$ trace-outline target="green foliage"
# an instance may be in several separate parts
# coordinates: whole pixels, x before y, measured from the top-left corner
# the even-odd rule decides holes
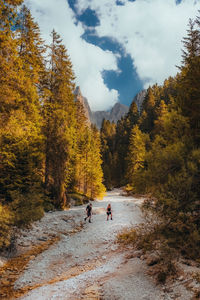
[[[132,228],[130,229],[126,229],[119,233],[117,237],[118,242],[126,245],[130,244],[135,245],[136,245],[136,243],[138,239],[138,233],[136,229]]]
[[[115,150],[115,143],[116,125],[107,120],[103,120],[101,130],[101,152],[103,161],[102,168],[103,168],[104,180],[107,189],[111,189],[114,185],[114,176],[116,172]]]
[[[16,191],[11,192],[12,199],[14,199],[12,203],[11,208],[14,213],[14,224],[18,227],[23,227],[28,225],[35,221],[41,219],[44,213],[43,204],[43,195],[38,192],[37,189],[31,188],[28,193],[23,193],[23,194]]]
[[[66,200],[65,191],[65,183],[70,180],[67,177],[67,172],[69,168],[71,172],[70,163],[72,160],[74,149],[76,133],[75,128],[75,108],[73,92],[74,86],[73,79],[74,81],[74,75],[72,69],[72,65],[65,47],[61,43],[60,36],[53,30],[51,35],[52,39],[52,43],[50,47],[50,59],[49,57],[50,68],[48,71],[48,78],[46,86],[49,92],[44,104],[44,133],[46,140],[45,152],[46,156],[45,171],[45,183],[46,189],[51,195],[56,207],[60,208],[65,205]]]
[[[89,125],[80,102],[74,101],[74,75],[70,59],[59,35],[53,30],[51,35],[52,41],[51,46],[45,46],[41,38],[39,29],[26,6],[17,7],[24,1],[18,0],[0,0],[0,137],[0,248],[8,246],[13,225],[19,227],[23,227],[41,218],[44,212],[66,206],[66,192],[75,190],[85,194],[80,196],[83,204],[87,197],[94,198],[103,194],[105,189],[102,183],[103,175],[101,167],[100,140],[98,131]],[[44,53],[49,47],[47,62]]]
[[[127,158],[128,164],[126,176],[129,181],[131,184],[134,180],[134,176],[137,171],[144,168],[145,163],[146,143],[148,139],[147,135],[143,133],[139,130],[138,125],[135,125],[132,129],[131,131],[129,143],[128,153]]]
[[[77,206],[85,204],[89,202],[89,200],[92,200],[83,194],[77,193],[73,192],[75,193],[70,193],[66,196],[69,198],[70,198],[70,203],[72,199],[72,201],[75,201],[75,206]]]
[[[158,226],[152,228],[150,233],[146,230],[137,232],[137,246],[146,249],[151,249],[156,240],[161,240],[167,250],[175,248],[181,253],[186,256],[198,260],[200,256],[200,197],[199,199],[200,191],[200,128],[199,124],[200,116],[200,58],[199,53],[200,41],[199,37],[200,31],[200,16],[194,21],[190,20],[189,24],[188,35],[184,40],[183,60],[180,72],[175,78],[170,78],[164,82],[164,86],[160,86],[155,85],[147,90],[147,94],[142,105],[142,110],[136,125],[132,126],[131,133],[128,135],[122,120],[120,122],[116,132],[120,129],[120,136],[116,136],[116,145],[120,140],[120,145],[124,137],[125,146],[128,150],[124,159],[118,146],[118,157],[123,160],[120,165],[125,166],[125,160],[129,165],[124,168],[126,169],[128,189],[136,193],[147,193],[152,196],[144,205],[144,210],[148,213],[159,218]],[[159,281],[165,281],[167,274],[175,272],[169,258],[167,263],[166,259],[163,266],[160,265]],[[145,139],[144,133],[148,133],[148,138]],[[127,136],[129,136],[128,144],[126,144]],[[161,252],[164,254],[164,248]]]
[[[131,131],[133,126],[137,123],[139,116],[137,106],[134,101],[130,107],[128,114],[119,121],[116,126],[108,121],[104,120],[102,124],[101,135],[102,152],[104,176],[105,184],[107,188],[111,188],[114,186],[118,186],[125,185],[127,182],[125,174],[127,169],[127,161],[126,159],[128,151],[128,147]]]

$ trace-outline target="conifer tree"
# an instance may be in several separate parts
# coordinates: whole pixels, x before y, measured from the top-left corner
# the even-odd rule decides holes
[[[105,189],[102,183],[103,179],[103,172],[101,166],[102,162],[101,158],[100,149],[101,144],[100,141],[100,136],[99,132],[95,126],[91,126],[91,134],[90,147],[89,152],[87,156],[87,169],[86,173],[87,183],[87,194],[93,199],[97,197],[97,196],[101,197],[104,195]]]
[[[6,4],[4,8],[4,15],[7,11],[7,18],[10,22],[3,22],[1,31],[2,37],[0,60],[0,69],[2,73],[5,72],[0,81],[1,90],[0,94],[1,108],[0,140],[1,146],[1,156],[4,162],[1,164],[2,174],[4,174],[1,179],[1,190],[4,194],[4,200],[12,200],[12,191],[18,190],[20,192],[28,192],[30,186],[32,187],[40,181],[39,176],[41,165],[41,158],[42,154],[41,143],[41,130],[40,105],[36,87],[26,71],[24,60],[20,56],[18,52],[19,48],[18,31],[10,29],[16,20],[16,11],[13,5]]]
[[[136,171],[141,168],[144,168],[145,152],[146,152],[145,143],[145,137],[143,133],[142,133],[139,128],[137,124],[132,128],[129,142],[128,153],[127,157],[128,165],[126,175],[127,178],[129,183],[133,183],[133,178]]]
[[[199,123],[200,117],[200,87],[199,83],[200,77],[200,31],[196,27],[196,23],[190,19],[189,23],[188,34],[183,40],[184,48],[182,58],[183,56],[182,66],[180,67],[181,73],[178,84],[179,88],[178,102],[181,108],[184,115],[189,118],[192,131],[195,138],[195,142],[199,147],[200,143],[200,121]]]
[[[116,159],[116,166],[117,164],[116,177],[117,175],[116,181],[122,185],[126,184],[126,176],[125,176],[127,168],[127,161],[125,158],[127,157],[129,141],[132,128],[136,125],[138,121],[139,115],[136,103],[133,101],[130,107],[128,114],[119,121],[118,121],[116,129],[116,154],[117,152]]]
[[[54,199],[56,207],[62,207],[65,203],[66,199],[65,194],[66,183],[65,181],[69,166],[70,158],[73,152],[75,140],[75,108],[73,91],[74,89],[74,74],[72,70],[72,65],[66,50],[64,46],[60,43],[62,42],[59,35],[53,30],[51,35],[52,39],[52,42],[49,48],[50,50],[50,62],[49,76],[47,84],[49,91],[49,96],[45,101],[44,109],[45,121],[44,131],[46,138],[46,150],[45,179],[46,189],[50,192],[52,197]]]
[[[146,95],[142,105],[142,111],[140,119],[140,128],[143,132],[148,133],[150,133],[152,130],[154,126],[154,122],[156,117],[155,113],[156,105],[156,101],[155,96],[153,90],[153,88],[149,87]]]
[[[101,151],[103,162],[102,166],[103,170],[104,178],[104,182],[106,186],[108,189],[113,188],[111,187],[115,185],[114,178],[115,180],[116,167],[114,159],[115,147],[115,139],[116,127],[115,123],[112,123],[108,120],[104,119],[102,123],[100,134],[101,138]]]
[[[24,4],[20,11],[18,19],[18,25],[19,37],[18,35],[19,43],[19,54],[23,62],[23,67],[27,75],[31,80],[37,87],[39,92],[41,88],[40,86],[41,76],[44,76],[44,60],[43,55],[45,51],[45,47],[40,35],[40,31],[37,23],[33,19],[29,10]]]
[[[42,200],[40,196],[41,190],[42,151],[41,146],[42,142],[41,131],[40,104],[37,89],[26,70],[25,66],[25,62],[19,54],[19,28],[16,26],[18,17],[17,10],[17,6],[23,1],[0,1],[0,24],[1,28],[0,35],[0,161],[0,200],[6,212],[6,202],[11,212],[7,214],[13,217],[10,223],[21,226],[41,217],[43,213]]]
[[[78,191],[93,199],[97,197],[101,197],[104,193],[105,189],[102,183],[103,179],[103,174],[101,166],[102,163],[100,151],[100,136],[98,130],[94,126],[90,127],[85,125],[85,128],[78,140],[78,148],[76,156],[76,177],[77,187]]]

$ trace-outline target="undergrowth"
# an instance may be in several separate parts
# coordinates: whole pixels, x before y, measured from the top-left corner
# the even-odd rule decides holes
[[[167,240],[162,234],[163,226],[162,221],[157,218],[153,215],[148,214],[145,218],[145,222],[135,227],[125,229],[119,233],[117,238],[119,243],[126,245],[132,245],[134,249],[141,250],[143,256],[145,254],[147,259],[152,253],[156,257],[155,261],[153,265],[152,271],[156,278],[159,283],[164,283],[168,277],[174,277],[177,273],[176,259],[178,254],[176,250],[170,245],[170,240]]]

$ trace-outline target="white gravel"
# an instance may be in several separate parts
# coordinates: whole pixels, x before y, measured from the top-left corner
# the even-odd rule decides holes
[[[15,284],[15,288],[19,288],[31,285],[41,284],[43,286],[34,289],[21,299],[28,300],[75,299],[83,299],[83,291],[89,286],[93,284],[97,284],[101,286],[102,295],[101,299],[110,300],[122,299],[127,300],[152,300],[163,299],[161,293],[160,288],[154,285],[153,281],[145,275],[145,267],[143,262],[136,258],[131,260],[130,264],[125,262],[125,254],[118,249],[118,245],[114,243],[117,233],[123,228],[141,222],[141,218],[139,206],[141,200],[130,197],[120,196],[121,190],[116,190],[108,192],[103,201],[97,201],[93,202],[93,212],[92,223],[85,222],[82,231],[70,235],[67,233],[72,232],[74,227],[83,222],[85,214],[85,207],[76,207],[64,212],[47,213],[42,221],[35,224],[32,230],[22,243],[28,238],[30,243],[37,237],[38,240],[38,234],[47,236],[51,234],[61,233],[61,239],[58,243],[52,246],[46,251],[39,255],[30,262],[25,271]],[[72,267],[91,266],[94,264],[94,268],[84,271],[71,278],[50,284],[47,283],[61,275],[64,276]],[[106,221],[106,205],[111,202],[113,213],[113,220]]]

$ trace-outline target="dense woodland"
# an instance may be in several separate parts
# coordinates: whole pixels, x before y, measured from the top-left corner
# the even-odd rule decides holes
[[[101,129],[103,168],[105,176],[105,185],[109,189],[115,186],[126,186],[127,191],[137,194],[148,194],[148,199],[144,205],[145,210],[151,216],[152,224],[147,229],[143,237],[143,246],[151,247],[156,240],[161,240],[166,247],[179,249],[182,254],[192,258],[200,259],[200,16],[193,20],[189,20],[187,35],[183,40],[182,64],[176,77],[167,79],[162,86],[155,85],[148,88],[140,113],[133,102],[127,115],[119,121],[117,125],[104,120]]]
[[[96,128],[88,125],[83,108],[79,102],[74,99],[75,78],[70,59],[59,35],[53,30],[51,36],[51,45],[45,45],[40,36],[40,31],[38,26],[34,21],[29,10],[23,5],[21,0],[0,0],[0,126],[0,248],[7,247],[12,239],[16,228],[21,226],[25,226],[42,217],[45,210],[57,208],[61,209],[67,206],[70,195],[82,199],[92,199],[103,194],[105,189],[102,183],[103,174],[101,166],[100,145],[100,134]]]
[[[155,85],[148,88],[142,107],[139,112],[135,102],[131,104],[128,114],[115,124],[104,119],[100,132],[93,126],[89,126],[81,103],[74,100],[75,77],[70,59],[59,35],[53,30],[51,36],[51,45],[45,45],[40,36],[39,27],[34,21],[29,10],[23,5],[22,0],[0,0],[0,22],[1,26],[0,37],[0,249],[8,247],[16,228],[27,225],[43,216],[44,211],[55,208],[62,209],[68,205],[69,194],[82,195],[91,199],[101,196],[105,191],[104,184],[108,190],[114,187],[125,186],[127,191],[136,194],[147,194],[148,198],[144,206],[154,216],[155,224],[144,238],[155,240],[159,237],[167,247],[176,247],[183,254],[193,258],[199,258],[200,240],[200,90],[200,17],[189,21],[187,36],[183,40],[184,48],[182,56],[182,63],[176,77],[167,79],[162,86]]]

